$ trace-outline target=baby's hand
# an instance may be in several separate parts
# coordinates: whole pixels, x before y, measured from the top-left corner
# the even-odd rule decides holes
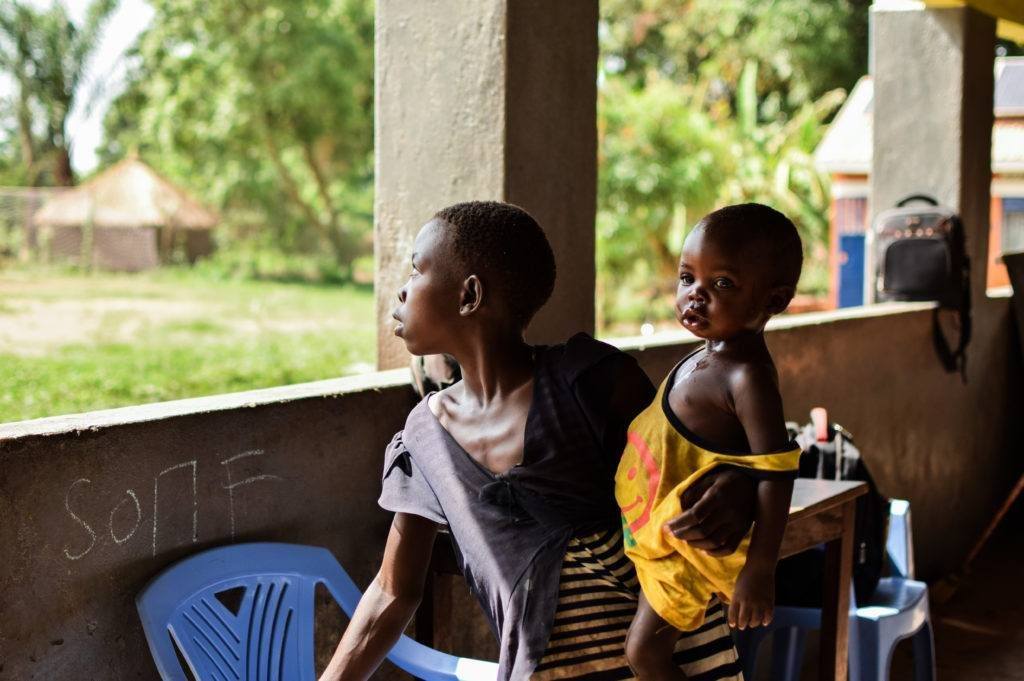
[[[754,568],[748,564],[741,570],[728,611],[728,622],[730,627],[744,629],[748,627],[766,626],[772,622],[774,603],[774,570]]]

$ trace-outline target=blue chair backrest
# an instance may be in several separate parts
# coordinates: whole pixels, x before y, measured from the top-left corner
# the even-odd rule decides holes
[[[350,615],[358,603],[361,593],[328,550],[316,547],[273,543],[255,543],[211,549],[177,563],[153,580],[137,597],[136,602],[155,663],[164,679],[187,680],[174,649],[175,643],[196,679],[222,681],[314,681],[314,598],[316,585],[323,582],[342,608]],[[234,604],[227,596],[236,596]]]
[[[909,501],[900,499],[891,499],[890,506],[889,526],[887,540],[887,553],[890,564],[893,570],[898,576],[910,579],[914,578],[914,565]]]
[[[163,680],[184,681],[188,678],[178,659],[175,644],[195,677],[201,681],[315,681],[314,636],[314,600],[316,584],[323,583],[344,612],[351,617],[362,595],[328,549],[281,543],[252,543],[213,548],[174,564],[149,583],[135,600],[154,661]],[[492,662],[455,657],[432,649],[403,635],[387,655],[390,661],[413,676],[429,681],[495,681],[498,665]]]

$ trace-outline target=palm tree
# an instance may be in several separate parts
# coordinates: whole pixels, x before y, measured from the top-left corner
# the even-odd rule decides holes
[[[806,102],[788,119],[758,120],[758,101],[756,85],[758,67],[756,62],[748,60],[740,77],[736,93],[735,125],[727,129],[732,133],[731,149],[736,162],[735,174],[722,186],[718,199],[720,205],[750,201],[767,203],[787,214],[796,225],[808,250],[827,244],[829,191],[827,175],[815,167],[812,153],[825,131],[825,121],[843,102],[846,93],[841,89],[828,91],[815,100]]]
[[[34,185],[49,183],[62,186],[74,185],[75,180],[70,161],[71,142],[67,129],[68,117],[80,92],[79,86],[88,61],[97,48],[104,23],[117,6],[119,0],[92,0],[81,27],[72,22],[64,5],[57,0],[47,9],[37,9],[19,0],[6,0],[0,7],[0,66],[12,74],[16,87],[14,109],[17,121],[19,147],[27,184]],[[45,167],[50,168],[50,178],[46,177]]]

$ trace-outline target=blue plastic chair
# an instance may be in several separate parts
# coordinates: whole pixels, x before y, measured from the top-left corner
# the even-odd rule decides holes
[[[914,579],[914,567],[909,502],[902,500],[892,500],[890,506],[890,525],[887,546],[887,551],[893,576],[882,579],[868,604],[858,604],[857,613],[860,663],[863,680],[888,681],[892,653],[897,643],[906,638],[912,638],[915,681],[934,681],[936,676],[933,639],[927,585]]]
[[[732,632],[743,670],[744,679],[751,681],[755,678],[758,649],[766,637],[772,635],[771,680],[776,681],[799,681],[804,651],[805,631],[821,629],[821,610],[817,608],[781,606],[775,608],[772,625]],[[851,681],[856,681],[861,678],[857,646],[858,637],[856,611],[853,589],[851,584],[848,658]]]
[[[933,634],[930,619],[927,584],[913,579],[914,567],[909,502],[895,499],[890,502],[890,522],[886,548],[892,576],[882,578],[869,602],[851,608],[849,655],[851,679],[863,681],[887,681],[893,650],[899,641],[911,637],[913,646],[915,681],[935,681],[935,668]],[[821,610],[812,608],[777,607],[772,626],[739,632],[737,643],[746,678],[752,679],[756,663],[757,648],[769,632],[773,634],[772,678],[781,681],[797,681],[799,677],[806,629],[820,629]]]
[[[176,563],[151,581],[135,600],[154,661],[163,680],[184,681],[188,678],[179,660],[178,651],[198,681],[314,681],[314,598],[316,585],[322,582],[347,615],[351,616],[362,594],[326,548],[280,543],[249,543],[210,549]],[[497,663],[455,657],[429,648],[403,635],[386,657],[397,666],[416,677],[430,681],[494,681],[497,676]]]

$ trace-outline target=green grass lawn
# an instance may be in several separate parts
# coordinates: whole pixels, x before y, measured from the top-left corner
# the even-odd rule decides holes
[[[32,270],[0,270],[0,422],[4,422],[325,379],[370,370],[375,362],[375,326],[373,296],[370,287],[210,280],[183,268],[139,274],[82,274],[36,269]]]

